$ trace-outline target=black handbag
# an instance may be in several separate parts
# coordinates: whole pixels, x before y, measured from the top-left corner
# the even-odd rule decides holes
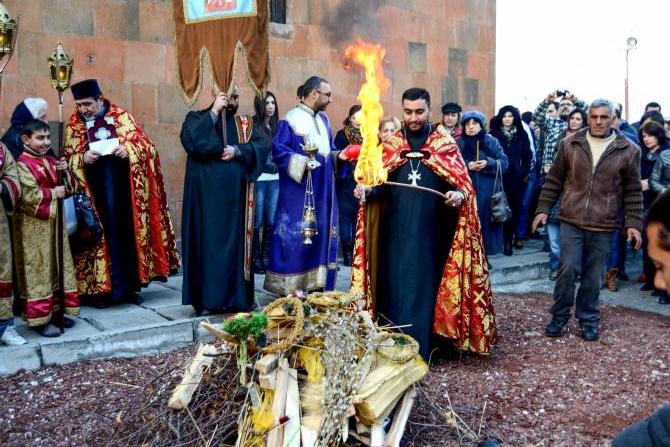
[[[512,215],[503,186],[501,169],[499,160],[496,160],[496,176],[493,191],[490,202],[491,214],[491,223],[502,223],[512,218]]]
[[[93,208],[90,198],[84,192],[79,192],[73,195],[74,204],[77,221],[77,229],[73,235],[71,235],[70,240],[73,245],[79,247],[87,247],[96,244],[100,239],[102,235],[102,226]]]

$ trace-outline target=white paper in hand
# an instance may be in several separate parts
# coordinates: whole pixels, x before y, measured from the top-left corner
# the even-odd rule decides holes
[[[111,155],[114,149],[119,146],[119,140],[116,132],[114,120],[112,117],[106,117],[103,119],[97,119],[86,123],[90,150],[102,156]]]

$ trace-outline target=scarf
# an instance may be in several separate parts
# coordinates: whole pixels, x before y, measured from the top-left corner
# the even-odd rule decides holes
[[[517,131],[517,127],[513,126],[509,128],[501,127],[501,130],[503,134],[507,141],[512,141],[516,135]]]
[[[350,124],[346,126],[343,129],[349,144],[357,145],[361,145],[363,141],[363,138],[360,132],[360,129],[357,129]]]

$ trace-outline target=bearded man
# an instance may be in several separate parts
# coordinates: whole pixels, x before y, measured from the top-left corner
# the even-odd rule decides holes
[[[176,272],[180,264],[173,227],[168,207],[164,180],[156,147],[148,135],[142,130],[129,112],[104,97],[96,80],[88,79],[72,85],[71,89],[77,109],[69,119],[65,131],[64,155],[81,189],[90,197],[95,212],[102,224],[103,234],[99,241],[89,246],[76,248],[73,252],[79,292],[93,299],[96,306],[101,308],[120,302],[140,303],[142,299],[136,292],[154,279],[165,280],[168,275]],[[90,147],[100,133],[88,130],[101,128],[118,139],[118,145],[109,152]]]
[[[313,76],[307,80],[299,90],[301,103],[287,113],[284,119],[280,120],[277,132],[273,141],[273,158],[278,167],[280,184],[275,224],[264,288],[272,293],[283,295],[300,290],[312,291],[318,289],[334,290],[335,286],[337,265],[338,208],[335,192],[335,147],[328,118],[324,112],[332,100],[330,84],[323,78]],[[309,170],[311,172],[312,186],[316,223],[314,228],[316,232],[308,244],[303,233],[303,219]],[[318,150],[313,159],[302,149],[309,144],[316,146]]]
[[[446,193],[446,201],[434,194],[390,185],[370,189],[359,187],[356,194],[367,194],[366,205],[360,208],[357,224],[357,236],[352,274],[352,292],[362,296],[381,321],[403,326],[403,330],[419,342],[421,355],[428,360],[432,348],[440,345],[444,338],[451,340],[457,348],[486,355],[497,339],[490,281],[484,254],[474,191],[467,169],[455,141],[449,134],[433,129],[430,123],[430,94],[423,88],[411,88],[402,95],[404,126],[402,131],[385,141],[383,160],[389,181],[418,185]]]
[[[260,128],[254,128],[252,118],[237,114],[239,99],[239,89],[235,83],[230,93],[219,92],[211,106],[201,111],[188,112],[179,137],[187,154],[182,217],[182,236],[184,271],[182,301],[183,305],[192,305],[198,315],[208,311],[227,311],[250,310],[253,306],[254,290],[253,273],[251,269],[251,255],[253,240],[254,182],[262,172],[269,152],[269,144]]]

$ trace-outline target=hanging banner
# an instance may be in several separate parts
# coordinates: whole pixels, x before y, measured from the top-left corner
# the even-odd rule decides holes
[[[235,17],[250,17],[256,15],[256,0],[183,0],[183,4],[185,13],[185,21],[189,24],[204,21]]]
[[[201,87],[205,58],[209,59],[215,85],[219,90],[227,91],[231,85],[236,56],[241,53],[245,56],[249,81],[257,92],[264,91],[269,81],[269,74],[268,0],[173,0],[173,10],[176,34],[176,55],[178,63],[178,76],[180,85],[188,102],[192,104],[197,100]]]

